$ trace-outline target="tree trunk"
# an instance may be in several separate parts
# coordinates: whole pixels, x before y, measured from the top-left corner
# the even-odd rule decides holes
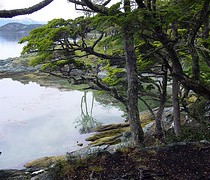
[[[180,76],[178,75],[183,75],[183,71],[180,63],[176,53],[172,46],[171,48],[170,46],[166,49],[168,49],[168,52],[171,57],[172,63],[172,94],[173,112],[174,130],[174,131],[177,136],[180,135],[181,131],[180,122],[180,111],[179,94],[179,80]]]
[[[134,45],[133,35],[130,30],[128,26],[124,28],[124,34],[125,40],[124,38],[125,46],[126,68],[127,72],[128,89],[127,90],[127,104],[128,116],[131,130],[133,137],[133,141],[135,146],[139,147],[143,146],[144,136],[144,134],[141,125],[139,116],[138,103],[138,78],[136,60]]]
[[[179,136],[181,132],[180,121],[180,111],[179,96],[178,98],[179,92],[179,84],[178,80],[174,75],[172,78],[173,83],[172,81],[172,93],[173,109],[173,117],[174,127],[174,131],[177,136]]]
[[[206,16],[205,20],[204,18],[204,23],[202,31],[202,37],[205,41],[206,40],[209,38],[210,27],[209,29],[210,22],[209,24],[209,16],[210,12],[208,10],[208,16]],[[204,51],[202,52],[201,53],[201,54],[204,60],[208,66],[209,68],[210,66],[210,56],[208,52]],[[208,48],[208,43],[204,42],[203,41],[203,46],[206,48]]]
[[[164,136],[162,125],[162,117],[164,110],[166,98],[167,92],[167,69],[164,63],[162,66],[162,68],[164,72],[163,78],[162,81],[162,92],[160,94],[160,102],[158,110],[155,118],[156,126],[156,132],[155,132],[158,139],[162,142],[163,142],[163,134]]]
[[[200,69],[199,60],[199,56],[195,47],[194,48],[194,44],[189,46],[191,47],[190,48],[192,60],[192,79],[197,80],[201,79],[200,78]]]
[[[177,136],[180,135],[181,131],[180,122],[180,111],[179,94],[179,81],[181,81],[183,76],[183,71],[182,66],[180,62],[176,52],[174,49],[174,44],[170,44],[169,46],[169,42],[170,42],[166,35],[161,31],[160,31],[161,33],[162,34],[158,36],[161,38],[160,40],[165,47],[167,51],[172,62],[172,94],[173,112],[173,117],[174,127],[174,131]],[[173,25],[172,30],[173,30],[174,38],[176,38],[176,29],[175,25]]]

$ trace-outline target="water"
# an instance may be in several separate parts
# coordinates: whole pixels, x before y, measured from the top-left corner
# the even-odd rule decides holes
[[[3,152],[0,156],[0,169],[11,168],[22,168],[23,164],[34,159],[46,156],[62,155],[69,151],[78,150],[77,141],[86,145],[85,138],[91,134],[85,134],[85,132],[89,132],[90,128],[102,124],[108,124],[112,123],[123,122],[124,118],[122,118],[123,112],[117,108],[97,102],[94,98],[92,92],[73,91],[62,91],[55,88],[43,87],[35,83],[30,83],[25,85],[17,81],[13,81],[12,79],[0,79],[0,152]],[[21,36],[13,34],[14,35],[0,35],[0,46],[1,50],[0,55],[0,59],[5,59],[9,57],[14,57],[19,56],[23,45],[16,44],[20,37]]]
[[[0,47],[1,51],[0,54],[0,59],[5,59],[11,57],[15,57],[20,56],[20,53],[24,45],[23,44],[19,44],[17,43],[19,40],[23,35],[21,34],[0,34]]]
[[[104,105],[94,100],[92,92],[70,91],[62,91],[55,88],[43,87],[35,83],[30,83],[25,85],[17,81],[13,81],[12,79],[0,79],[0,150],[2,154],[0,157],[0,168],[21,168],[24,163],[31,160],[41,157],[55,155],[60,155],[64,154],[68,151],[78,150],[77,141],[86,145],[85,138],[91,134],[80,134],[86,129],[87,131],[87,118],[90,122],[91,126],[102,124],[106,124],[119,122],[123,122],[123,112],[118,109],[108,105]]]

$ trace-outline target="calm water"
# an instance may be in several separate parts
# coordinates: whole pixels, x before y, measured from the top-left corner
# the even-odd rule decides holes
[[[91,92],[86,93],[79,91],[62,91],[55,88],[48,88],[42,87],[35,83],[30,83],[26,85],[10,79],[1,79],[0,83],[0,150],[3,153],[0,157],[0,168],[20,168],[22,164],[28,161],[39,157],[64,154],[68,151],[78,149],[77,142],[88,144],[83,140],[90,134],[80,134],[89,128],[86,126],[92,126],[100,124],[107,124],[115,122],[123,122],[122,113],[119,109],[106,105],[101,104],[95,101]]]
[[[13,81],[12,79],[0,79],[0,150],[2,153],[0,156],[0,169],[7,168],[22,168],[23,164],[34,159],[45,156],[61,155],[66,153],[68,151],[78,150],[77,141],[86,145],[85,138],[91,134],[85,134],[92,127],[103,124],[122,122],[123,120],[122,116],[123,112],[116,108],[106,105],[101,104],[94,99],[92,92],[73,91],[62,91],[55,88],[43,87],[35,83],[30,83],[25,85],[17,81]],[[4,37],[0,36],[0,46],[1,50],[0,55],[0,59],[11,57],[19,56],[22,46],[17,44],[19,37],[15,36],[11,37]]]
[[[17,43],[22,36],[21,34],[12,34],[6,35],[6,34],[4,35],[0,34],[0,50],[1,48],[0,55],[0,59],[5,59],[9,57],[15,57],[20,56],[20,52],[21,52],[23,46],[24,46],[23,44],[19,44]]]

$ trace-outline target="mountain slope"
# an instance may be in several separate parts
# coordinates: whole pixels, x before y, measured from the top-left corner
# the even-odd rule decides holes
[[[46,22],[41,22],[32,20],[32,19],[27,18],[21,19],[13,18],[9,19],[11,18],[7,19],[9,18],[0,18],[0,27],[5,25],[9,23],[14,23],[18,22],[16,23],[29,24],[46,24]]]
[[[26,33],[32,30],[33,29],[37,28],[43,25],[39,24],[30,24],[14,23],[9,23],[5,25],[4,24],[1,28],[0,26],[0,32],[1,34],[16,33]]]

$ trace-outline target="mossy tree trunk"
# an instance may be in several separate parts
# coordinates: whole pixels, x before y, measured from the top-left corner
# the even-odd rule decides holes
[[[127,99],[127,105],[128,115],[131,131],[132,132],[134,145],[139,147],[143,146],[144,138],[144,134],[141,125],[139,116],[138,103],[138,78],[136,60],[135,52],[133,35],[128,25],[124,29],[125,54],[126,58],[127,82],[128,80]]]

